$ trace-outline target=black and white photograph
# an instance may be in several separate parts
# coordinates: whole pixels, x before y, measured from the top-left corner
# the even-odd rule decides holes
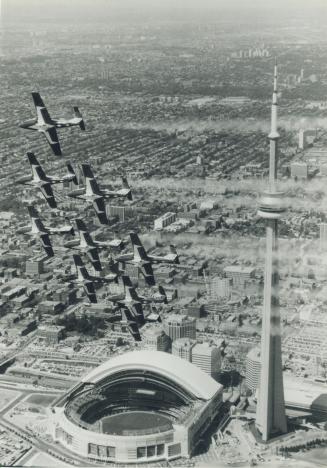
[[[327,468],[327,0],[0,0],[0,467],[65,468]]]

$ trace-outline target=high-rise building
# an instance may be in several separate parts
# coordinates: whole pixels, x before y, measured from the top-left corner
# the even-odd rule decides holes
[[[246,387],[254,393],[259,386],[260,380],[261,359],[260,352],[260,348],[253,348],[248,352],[246,359],[246,364],[245,381]]]
[[[299,134],[299,144],[298,142],[299,149],[304,149],[306,145],[305,138],[305,131],[302,129],[300,129]]]
[[[221,351],[217,345],[208,342],[202,343],[197,343],[196,340],[188,338],[181,338],[174,341],[172,345],[172,354],[193,363],[196,366],[213,377],[217,377],[221,367]]]
[[[44,273],[44,257],[39,257],[41,258],[34,258],[27,261],[26,262],[26,275],[31,276],[38,276],[43,273]]]
[[[233,287],[243,286],[246,281],[249,280],[255,276],[255,268],[251,267],[248,267],[240,265],[233,265],[225,267],[224,272],[227,278],[231,278],[233,282]]]
[[[198,367],[206,373],[213,377],[217,377],[221,367],[221,352],[219,348],[215,345],[211,343],[206,342],[196,344],[192,349],[192,363]]]
[[[176,340],[175,340],[172,345],[172,354],[186,360],[190,362],[192,362],[192,349],[195,345],[196,344],[196,340],[188,338],[180,338]]]
[[[270,145],[269,174],[269,189],[264,194],[261,200],[258,213],[266,222],[266,257],[264,287],[264,297],[261,340],[261,371],[256,419],[256,426],[265,442],[277,434],[287,432],[282,369],[280,316],[278,290],[279,277],[278,264],[278,220],[285,210],[282,200],[282,193],[277,191],[276,185],[277,175],[277,163],[279,134],[277,128],[277,65],[275,65],[274,74],[274,85],[271,116],[271,131],[269,135]]]
[[[230,298],[232,289],[232,280],[231,278],[227,278],[213,277],[211,281],[211,286],[210,290],[211,294],[211,299],[216,298]]]
[[[164,331],[171,339],[173,341],[177,339],[186,337],[194,339],[196,338],[196,319],[192,317],[188,317],[187,315],[171,314],[163,321]]]
[[[107,216],[112,217],[113,217],[117,216],[121,222],[125,222],[125,220],[134,216],[135,214],[135,208],[131,206],[126,205],[107,205],[106,208],[106,212]]]

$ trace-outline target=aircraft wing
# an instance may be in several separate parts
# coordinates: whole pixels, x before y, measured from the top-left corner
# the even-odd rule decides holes
[[[101,197],[94,199],[93,204],[93,205],[99,220],[101,224],[108,224],[109,222],[106,214],[106,210],[104,201],[103,197]]]
[[[40,123],[44,123],[51,124],[52,120],[46,107],[43,101],[43,100],[38,92],[33,92],[32,95],[33,102],[36,110],[38,122]]]
[[[150,263],[144,263],[141,268],[141,271],[148,286],[152,286],[155,285],[155,281],[154,274],[152,266],[153,265],[149,262]]]
[[[133,337],[135,341],[142,341],[141,338],[139,331],[138,324],[137,326],[136,322],[128,322],[127,325],[127,327],[129,331]]]
[[[141,303],[136,303],[130,306],[127,306],[134,319],[138,319],[144,320],[143,307]]]
[[[93,266],[96,271],[101,271],[102,269],[101,263],[98,252],[97,247],[90,249],[87,252],[87,254]]]
[[[92,281],[84,281],[83,283],[83,287],[86,294],[91,304],[92,303],[97,303],[97,298],[94,285]]]
[[[48,257],[52,257],[54,256],[54,252],[52,246],[49,235],[47,234],[41,234],[40,237],[41,244]]]
[[[139,331],[138,325],[137,324],[134,320],[128,308],[123,308],[122,313],[122,322],[125,322],[129,331],[133,337],[135,341],[141,341],[141,337]]]
[[[62,153],[58,137],[57,132],[55,127],[52,127],[45,130],[43,132],[53,152],[56,156],[62,156]]]
[[[55,199],[54,196],[52,188],[50,183],[45,183],[47,184],[43,184],[40,188],[42,194],[50,207],[51,208],[57,208],[57,204]]]

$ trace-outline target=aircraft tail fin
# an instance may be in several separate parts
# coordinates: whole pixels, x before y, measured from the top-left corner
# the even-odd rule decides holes
[[[72,109],[74,109],[74,113],[77,118],[81,119],[79,125],[81,129],[81,130],[85,131],[85,125],[83,117],[78,107],[76,106]]]

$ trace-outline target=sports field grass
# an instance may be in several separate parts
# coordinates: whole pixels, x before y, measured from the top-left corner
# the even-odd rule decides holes
[[[121,434],[125,431],[149,430],[153,430],[157,428],[171,423],[170,418],[151,412],[146,412],[137,411],[133,412],[127,412],[118,414],[111,416],[106,417],[102,419],[102,423],[103,433],[114,434]]]

